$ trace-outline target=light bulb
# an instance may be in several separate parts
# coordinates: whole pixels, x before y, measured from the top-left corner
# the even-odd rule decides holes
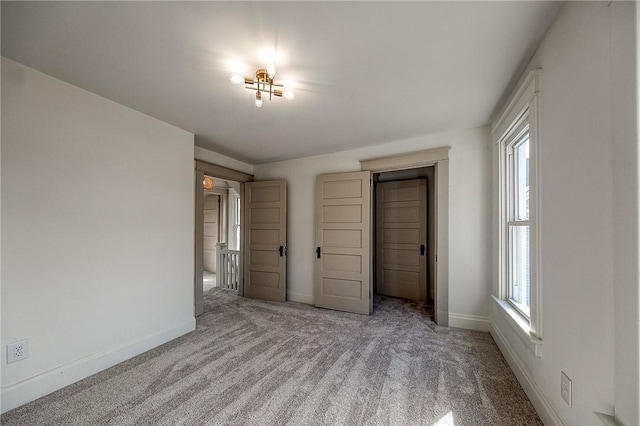
[[[267,71],[269,78],[273,78],[275,75],[276,71],[275,67],[275,63],[271,62],[270,61],[267,65]]]
[[[286,99],[290,100],[294,100],[295,98],[295,93],[292,91],[284,91],[283,95]]]
[[[204,190],[210,190],[214,188],[215,186],[215,182],[212,178],[205,176],[204,180],[203,181],[203,186]]]
[[[230,77],[230,81],[234,84],[241,84],[243,81],[244,83],[244,77],[240,76],[242,75],[235,74],[231,74]]]
[[[262,102],[262,97],[260,92],[256,92],[256,97],[255,104],[258,108],[262,107],[263,101]]]

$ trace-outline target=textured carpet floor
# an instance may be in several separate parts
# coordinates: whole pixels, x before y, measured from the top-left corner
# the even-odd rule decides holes
[[[206,313],[199,318],[196,331],[3,415],[0,419],[1,425],[280,425],[388,425],[539,425],[540,421],[489,334],[436,326],[420,306],[390,298],[377,298],[375,313],[370,317],[320,309],[296,303],[272,303],[245,299],[214,288],[205,294]]]

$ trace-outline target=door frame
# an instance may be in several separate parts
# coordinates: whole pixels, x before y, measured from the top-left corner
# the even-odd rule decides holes
[[[377,158],[360,161],[362,171],[368,171],[372,173],[377,173],[411,169],[434,166],[435,170],[435,197],[436,201],[435,212],[435,224],[436,232],[435,245],[436,265],[434,289],[434,310],[435,322],[440,325],[448,326],[449,322],[448,295],[448,289],[449,217],[449,146],[418,151],[395,156]],[[373,263],[374,250],[370,253]],[[371,209],[375,208],[373,199]]]
[[[203,313],[204,309],[203,298],[203,249],[204,227],[204,193],[202,185],[205,175],[222,179],[235,181],[240,183],[240,196],[242,201],[244,194],[244,182],[253,181],[254,176],[246,173],[200,160],[194,160],[194,191],[195,213],[194,223],[195,241],[194,294],[194,316],[198,316]],[[244,295],[243,276],[243,256],[240,252],[239,261],[239,284],[238,295]],[[244,238],[244,222],[243,215],[241,215],[240,233],[241,245]]]

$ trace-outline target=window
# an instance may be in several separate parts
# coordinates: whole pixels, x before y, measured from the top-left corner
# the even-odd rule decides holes
[[[541,356],[542,339],[540,295],[537,227],[537,168],[539,79],[540,71],[536,70],[528,74],[510,98],[492,127],[497,174],[496,197],[496,228],[497,232],[496,275],[497,280],[493,295],[501,316],[516,330],[523,341],[537,356]]]
[[[506,169],[506,176],[504,180],[507,199],[505,216],[506,220],[506,246],[504,252],[507,257],[506,261],[507,271],[506,277],[507,299],[525,318],[530,319],[530,293],[531,285],[530,262],[530,253],[529,172],[530,157],[529,142],[529,127],[526,119],[505,141]]]
[[[240,196],[234,191],[230,191],[231,199],[231,203],[232,215],[231,213],[232,221],[232,237],[233,247],[236,251],[240,249],[240,220],[241,216],[240,203]]]

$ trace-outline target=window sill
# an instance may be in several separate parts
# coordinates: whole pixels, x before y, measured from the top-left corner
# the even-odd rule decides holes
[[[492,297],[506,322],[510,325],[515,332],[525,345],[533,352],[535,356],[540,358],[542,355],[542,350],[543,340],[531,335],[530,331],[530,327],[527,321],[506,301],[498,298],[492,295]]]

